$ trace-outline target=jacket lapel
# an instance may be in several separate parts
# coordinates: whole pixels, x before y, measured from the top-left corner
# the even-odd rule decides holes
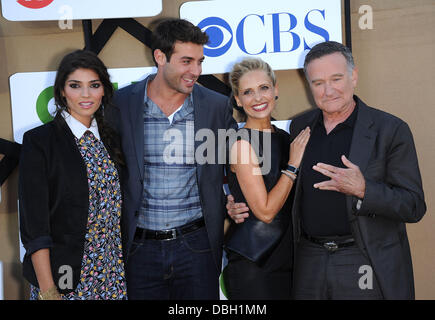
[[[60,154],[64,155],[64,160],[70,170],[75,173],[75,180],[83,186],[84,190],[88,191],[87,175],[86,166],[79,149],[77,146],[74,135],[60,113],[59,111],[53,120],[58,137],[61,142],[57,147],[62,150]]]
[[[144,110],[144,99],[146,79],[136,84],[136,86],[132,90],[131,96],[129,101],[130,119],[132,134],[135,150],[138,167],[140,173],[141,179],[142,181],[144,177],[144,168],[143,164],[144,150],[144,118],[143,114]]]
[[[192,93],[193,94],[194,116],[194,135],[202,128],[207,128],[207,113],[203,110],[207,104],[202,104],[202,96],[200,91],[198,89],[196,84]],[[198,184],[199,186],[200,177],[201,179],[203,165],[196,165],[197,170],[197,174]],[[195,154],[198,147],[202,142],[195,139],[194,146]]]
[[[64,138],[65,143],[60,146],[63,150],[62,154],[66,156],[65,159],[69,160],[73,164],[77,163],[81,163],[81,169],[85,170],[85,166],[81,155],[76,143],[74,135],[66,122],[60,112],[58,112],[53,120],[54,121],[58,136]]]
[[[364,172],[368,164],[373,146],[376,139],[376,132],[370,128],[373,124],[373,120],[368,112],[367,106],[359,100],[358,102],[359,108],[357,118],[354,129],[349,156],[349,160],[360,167],[361,172]]]
[[[296,181],[294,203],[292,210],[292,222],[294,227],[293,230],[293,236],[295,240],[294,245],[295,246],[298,241],[301,234],[301,227],[299,222],[300,216],[299,208],[300,204],[301,188],[301,182],[303,175],[301,170],[300,175]],[[311,131],[314,130],[315,125],[319,119],[321,113],[320,109],[317,109],[307,121],[296,126],[292,127],[295,132],[290,132],[291,136],[291,142],[298,135],[300,131],[308,125],[310,127]],[[303,164],[304,158],[302,158],[301,162],[299,167],[301,168]],[[294,251],[296,248],[294,246]]]
[[[368,110],[368,108],[362,101],[355,97],[359,108],[357,118],[354,129],[349,156],[349,160],[360,168],[360,170],[363,174],[367,167],[376,139],[377,132],[372,129],[371,128],[374,122]],[[352,197],[347,195],[347,207],[350,221],[356,220],[352,212]]]

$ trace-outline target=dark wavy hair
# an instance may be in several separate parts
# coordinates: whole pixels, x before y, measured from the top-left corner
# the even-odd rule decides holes
[[[352,53],[350,49],[344,45],[338,42],[334,41],[325,41],[327,42],[322,42],[314,46],[308,53],[305,58],[304,65],[303,69],[307,79],[308,79],[307,72],[307,68],[310,63],[314,60],[330,54],[337,53],[337,52],[343,55],[346,60],[347,66],[350,75],[355,67],[354,59]]]
[[[104,88],[104,95],[102,98],[102,104],[94,114],[94,116],[97,122],[100,135],[103,142],[106,146],[110,146],[114,160],[119,165],[124,165],[124,161],[121,149],[118,142],[119,140],[118,134],[110,126],[106,121],[104,117],[104,113],[111,108],[113,108],[112,99],[114,93],[114,89],[112,84],[106,67],[94,52],[85,50],[76,50],[64,56],[59,65],[56,76],[54,87],[54,96],[57,114],[63,110],[68,111],[68,107],[66,99],[62,94],[67,79],[69,75],[78,69],[89,69],[94,71],[98,76]]]
[[[176,40],[184,43],[189,42],[201,45],[205,45],[209,40],[208,35],[199,28],[187,20],[174,18],[168,18],[160,21],[153,32],[151,50],[154,63],[157,64],[154,58],[154,51],[157,49],[161,50],[165,55],[168,62],[169,62],[173,52]]]

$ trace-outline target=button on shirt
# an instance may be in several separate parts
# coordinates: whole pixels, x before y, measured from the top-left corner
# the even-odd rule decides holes
[[[303,231],[310,236],[332,236],[347,235],[351,234],[350,224],[349,224],[346,205],[346,196],[342,193],[333,191],[314,189],[313,184],[330,179],[328,177],[312,169],[313,166],[320,162],[343,168],[345,167],[341,160],[342,155],[348,157],[354,128],[358,110],[357,105],[351,115],[343,122],[339,124],[327,135],[323,120],[323,115],[321,114],[312,131],[311,137],[305,151],[304,159],[301,171],[302,178],[301,219]]]
[[[158,230],[168,229],[180,226],[202,217],[202,212],[199,195],[196,172],[196,165],[194,157],[194,111],[192,95],[188,96],[181,107],[169,119],[149,97],[145,91],[144,112],[144,187],[142,201],[138,218],[138,226],[145,229]],[[149,77],[145,88],[147,88]]]

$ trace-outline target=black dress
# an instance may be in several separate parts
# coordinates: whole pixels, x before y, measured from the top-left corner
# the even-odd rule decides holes
[[[249,211],[250,217],[240,224],[235,224],[233,220],[225,236],[225,248],[229,264],[224,268],[224,282],[228,299],[290,299],[293,250],[292,241],[291,212],[291,195],[286,202],[270,224],[265,223],[256,218],[252,211]],[[262,175],[268,193],[275,186],[288,162],[290,142],[289,134],[283,130],[274,127],[274,132],[265,132],[249,129],[239,129],[238,136],[245,130],[245,136],[240,138],[250,142],[260,160],[260,167],[269,168]],[[236,202],[246,202],[235,174],[230,169],[229,164],[227,167],[228,183],[231,193],[234,197]],[[264,145],[268,140],[271,144],[269,149]],[[264,163],[268,160],[270,165]],[[256,150],[255,145],[259,146]]]

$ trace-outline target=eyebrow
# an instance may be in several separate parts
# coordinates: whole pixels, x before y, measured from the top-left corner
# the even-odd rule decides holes
[[[188,56],[183,56],[179,59],[182,60],[186,60],[184,59],[191,60],[196,60],[192,57]],[[203,56],[203,57],[197,60],[201,61],[204,61],[205,57]]]
[[[331,75],[331,77],[344,76],[344,74],[342,73],[338,73]],[[310,81],[312,82],[310,83],[313,83],[319,81],[323,81],[323,79],[314,79]]]
[[[69,82],[74,82],[81,83],[82,81],[71,79],[66,81]],[[90,82],[102,82],[98,79],[93,80],[89,81]]]
[[[253,87],[242,88],[238,89],[241,91],[252,90],[256,88],[259,88],[263,86],[274,86],[271,83],[265,82],[266,83],[262,83],[252,88]]]

